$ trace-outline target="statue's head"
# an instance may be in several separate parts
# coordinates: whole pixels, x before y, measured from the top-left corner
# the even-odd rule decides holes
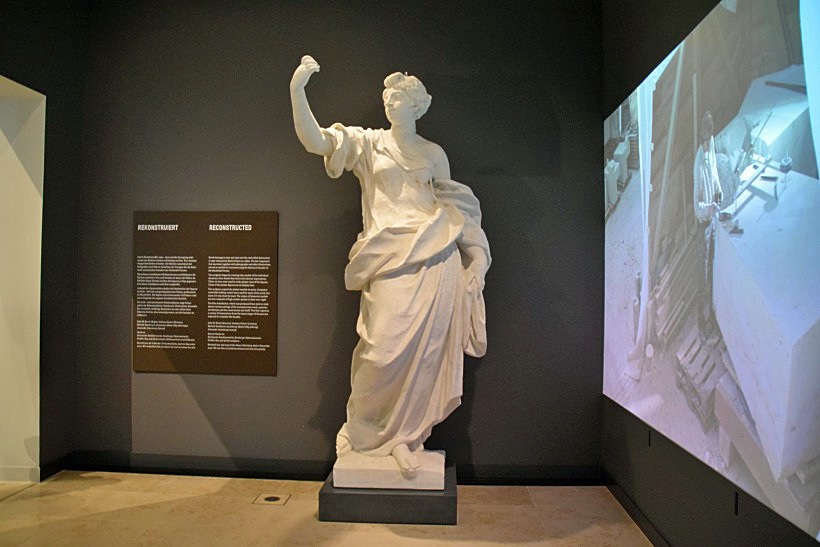
[[[383,98],[385,105],[385,111],[389,121],[394,122],[396,118],[404,115],[411,116],[414,121],[424,115],[429,107],[432,99],[419,79],[414,76],[395,72],[384,79],[385,89],[383,93]],[[405,108],[409,109],[406,113]]]

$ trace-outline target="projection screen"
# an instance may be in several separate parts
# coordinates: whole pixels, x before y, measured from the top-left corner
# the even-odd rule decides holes
[[[820,187],[815,143],[820,137],[820,2],[789,0],[724,0],[665,58],[604,123],[604,204],[606,243],[604,394],[816,538],[820,527],[820,205]]]

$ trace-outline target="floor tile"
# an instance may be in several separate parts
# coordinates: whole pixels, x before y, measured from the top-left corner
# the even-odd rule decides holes
[[[651,547],[651,543],[634,523],[628,520],[620,522],[602,519],[578,517],[570,518],[545,518],[543,522],[547,540],[557,545],[585,545],[605,547],[617,547],[644,546]]]
[[[606,487],[600,486],[531,486],[527,487],[530,496],[535,506],[552,512],[557,516],[576,516],[581,517],[585,516],[618,515],[625,515],[624,511]]]
[[[491,505],[533,505],[532,501],[526,487],[518,486],[492,486],[470,485],[460,485],[458,488],[458,504],[463,505],[488,504]]]
[[[114,545],[120,547],[143,545],[251,546],[300,545],[402,546],[475,545],[649,545],[645,537],[604,487],[459,486],[459,525],[449,526],[319,522],[317,514],[320,481],[289,481],[119,473],[66,471],[0,500],[0,546]],[[253,504],[253,500],[263,491],[291,495],[285,506]]]
[[[534,507],[521,505],[464,505],[458,507],[458,526],[447,526],[446,534],[448,538],[476,541],[512,542],[523,541],[534,541],[543,539],[545,534],[539,514]]]
[[[7,498],[32,486],[37,483],[19,482],[12,482],[0,481],[0,501]]]

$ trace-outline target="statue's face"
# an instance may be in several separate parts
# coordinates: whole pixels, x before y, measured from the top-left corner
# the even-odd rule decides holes
[[[391,89],[384,95],[384,106],[387,119],[393,124],[404,124],[415,121],[415,113],[413,103],[409,97],[404,91],[396,89]]]

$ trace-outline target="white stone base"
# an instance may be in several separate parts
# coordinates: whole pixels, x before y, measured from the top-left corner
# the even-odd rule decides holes
[[[363,488],[429,490],[444,490],[444,477],[445,451],[428,451],[424,450],[415,453],[419,460],[420,466],[413,474],[403,473],[392,456],[377,457],[351,452],[336,460],[333,470],[333,487],[338,488]]]

